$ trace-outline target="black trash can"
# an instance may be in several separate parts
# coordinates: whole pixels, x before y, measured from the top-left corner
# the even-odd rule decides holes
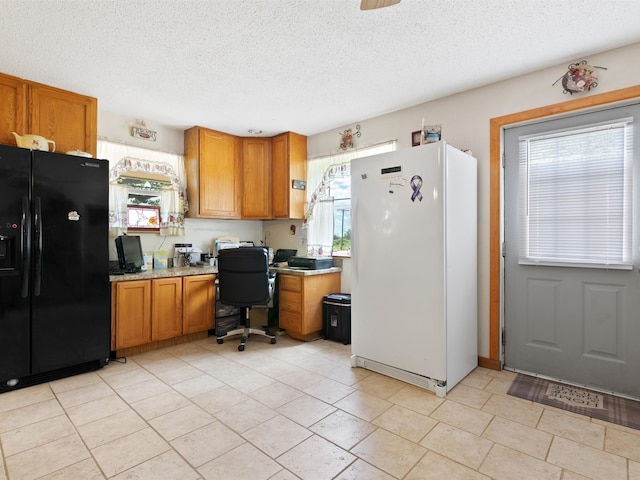
[[[346,345],[351,343],[351,295],[343,293],[334,293],[323,296],[323,317],[324,335],[326,339],[339,341]]]

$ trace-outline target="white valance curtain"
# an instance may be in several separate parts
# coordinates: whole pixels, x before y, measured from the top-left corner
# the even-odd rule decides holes
[[[109,233],[110,237],[114,238],[127,232],[127,205],[128,189],[126,185],[114,183],[109,183]]]
[[[160,234],[164,236],[171,235],[184,236],[184,215],[188,208],[186,192],[186,180],[183,155],[174,154],[147,149],[99,139],[97,147],[98,158],[108,159],[110,164],[109,232],[112,238],[127,232],[127,208],[128,190],[127,186],[117,183],[118,177],[125,173],[131,175],[137,173],[166,176],[171,182],[171,187],[162,188],[161,197],[160,216],[161,214]]]
[[[345,152],[318,157],[309,160],[307,166],[307,184],[314,189],[308,189],[308,195],[307,199],[308,205],[304,218],[303,228],[307,228],[307,254],[317,256],[332,256],[334,218],[333,199],[330,195],[330,183],[337,178],[350,178],[350,163],[353,159],[392,151],[396,149],[397,139],[371,146],[355,149]]]
[[[167,236],[184,236],[184,216],[185,208],[178,189],[174,187],[164,187],[161,193],[161,203],[160,214],[161,218],[160,229],[160,235]]]

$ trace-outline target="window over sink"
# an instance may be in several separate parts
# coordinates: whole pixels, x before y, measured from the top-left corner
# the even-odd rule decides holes
[[[139,233],[158,233],[165,236],[170,235],[184,236],[184,215],[188,208],[183,156],[99,139],[98,144],[98,157],[108,159],[110,163],[109,218],[110,236],[115,237],[130,230]]]
[[[162,180],[156,180],[132,177],[118,177],[118,183],[127,186],[127,227],[129,231],[156,232],[160,232],[162,189],[172,188],[169,178]]]

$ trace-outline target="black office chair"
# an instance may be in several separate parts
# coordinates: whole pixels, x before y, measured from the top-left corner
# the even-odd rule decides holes
[[[268,308],[270,300],[268,261],[268,251],[262,247],[241,247],[239,248],[225,249],[218,251],[218,275],[220,298],[221,303],[241,308],[241,320],[245,323],[238,328],[217,337],[217,343],[222,344],[225,338],[235,335],[241,335],[241,340],[237,350],[243,351],[248,337],[253,334],[269,337],[271,345],[276,343],[276,336],[272,334],[265,328],[251,328],[249,311],[253,305],[264,305]]]

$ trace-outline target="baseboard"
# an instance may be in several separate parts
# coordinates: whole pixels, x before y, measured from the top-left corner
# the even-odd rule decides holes
[[[439,397],[444,398],[447,391],[447,387],[446,383],[391,366],[355,355],[351,355],[351,366],[365,368],[419,387],[433,392]]]
[[[115,351],[112,351],[111,358],[117,358],[130,356],[180,344],[194,341],[206,338],[210,335],[208,331],[203,331],[162,340],[136,346],[119,349]]]
[[[493,370],[501,370],[501,365],[499,360],[483,357],[478,357],[478,366],[486,368]]]

